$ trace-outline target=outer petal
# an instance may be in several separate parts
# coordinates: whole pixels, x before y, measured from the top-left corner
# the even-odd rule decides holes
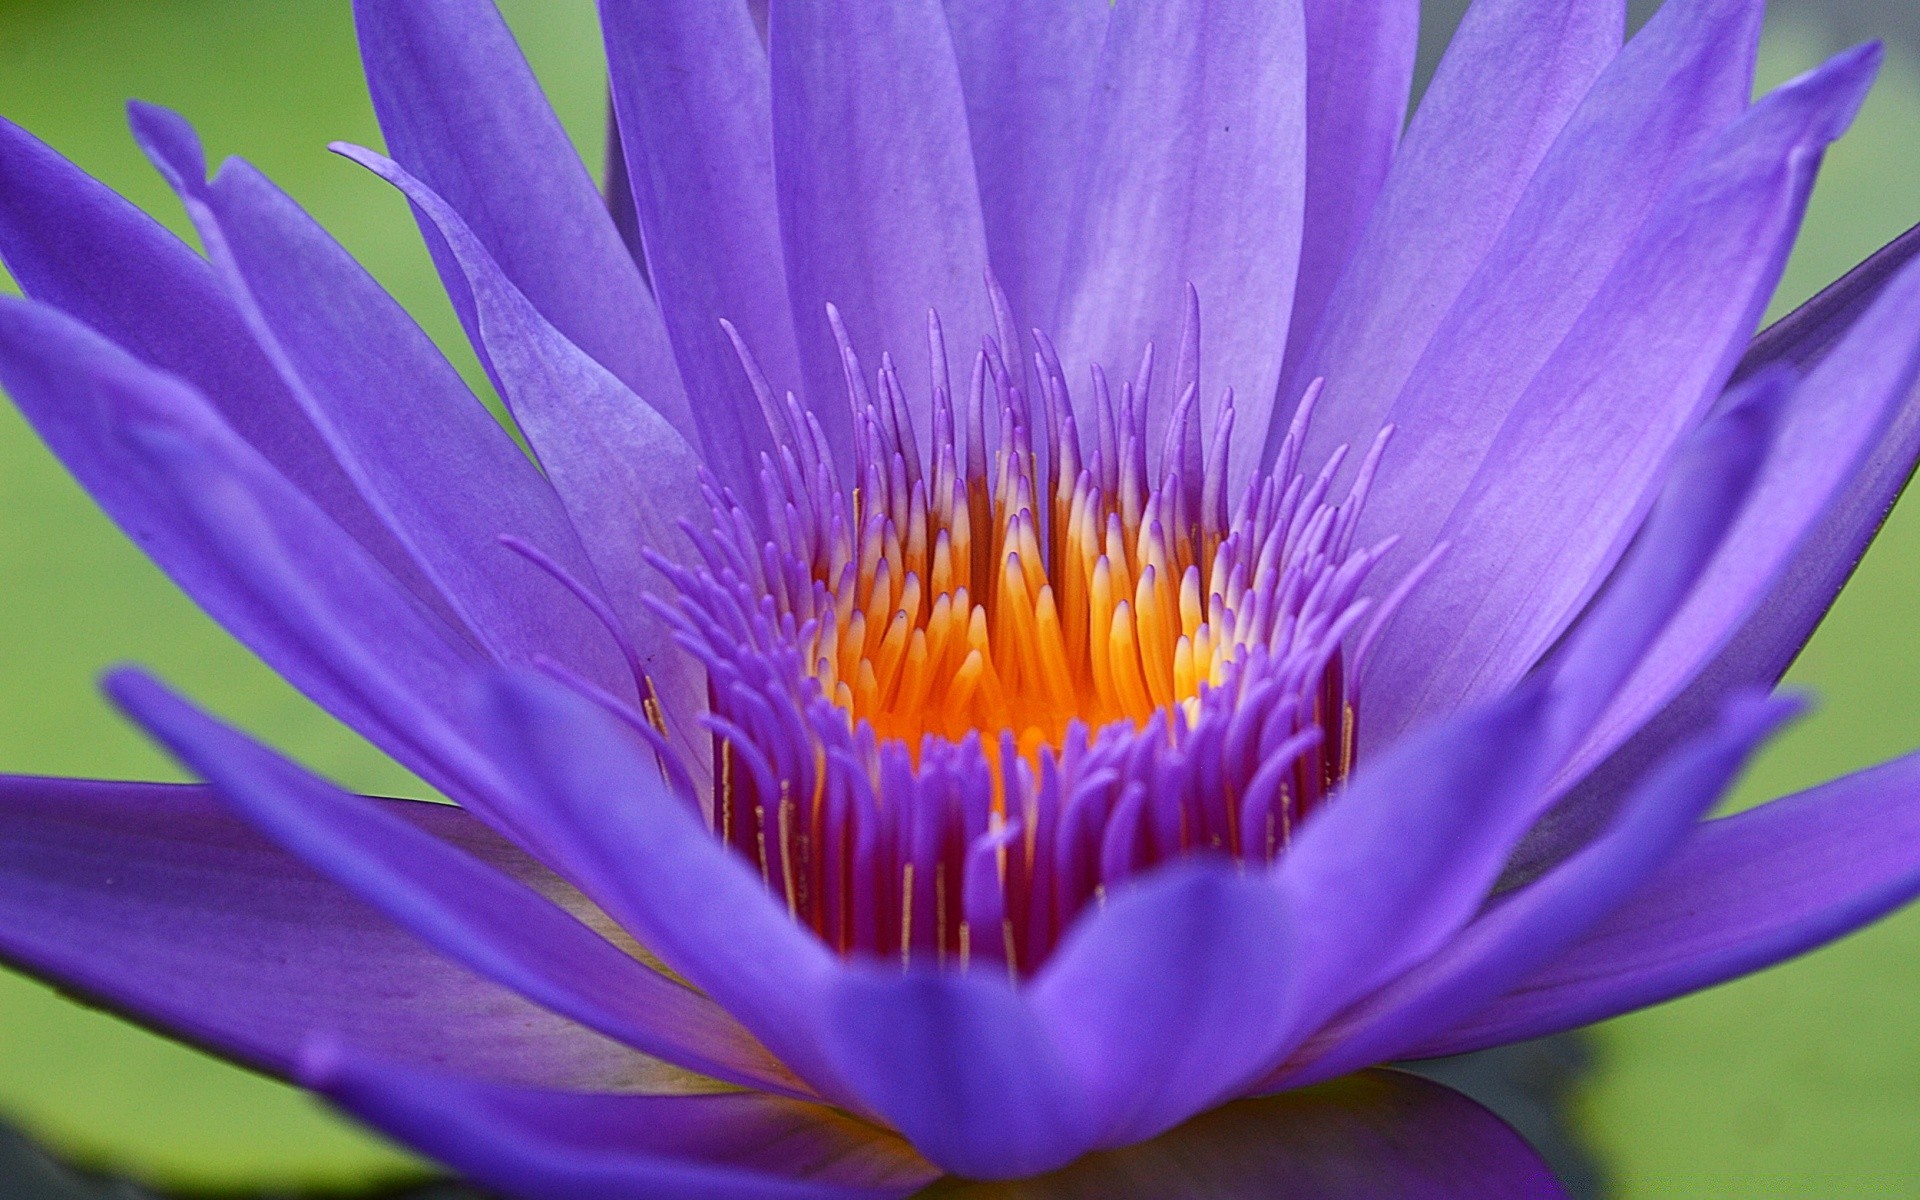
[[[1508,223],[1438,329],[1385,417],[1396,430],[1388,463],[1368,497],[1361,544],[1391,535],[1401,539],[1388,570],[1418,561],[1430,551],[1436,533],[1468,485],[1505,419],[1579,320],[1662,195],[1708,143],[1748,107],[1763,5],[1759,0],[1679,0],[1665,5],[1603,72],[1536,171]]]
[[[1807,372],[1839,342],[1889,285],[1920,252],[1920,225],[1916,225],[1871,255],[1838,280],[1757,336],[1733,376],[1737,381],[1775,362],[1783,362]]]
[[[1222,388],[1233,388],[1259,414],[1277,386],[1299,257],[1306,170],[1306,39],[1300,0],[1249,5],[1226,0],[1180,4],[1124,3],[1114,11],[1099,69],[1103,82],[1087,130],[1058,309],[1052,327],[1070,375],[1081,379],[1093,363],[1121,372],[1152,342],[1165,354],[1180,346],[1188,285],[1196,287],[1207,314],[1201,345],[1201,412],[1211,426]],[[1162,394],[1147,436],[1155,440],[1180,397]],[[1259,454],[1257,440],[1243,437],[1245,475]]]
[[[705,524],[710,514],[701,499],[700,459],[661,415],[551,326],[503,274],[459,216],[439,197],[390,160],[358,147],[335,147],[401,189],[438,234],[471,293],[475,333],[486,345],[504,396],[559,495],[597,573],[610,592],[631,652],[676,721],[673,732],[686,739],[705,700],[705,678],[674,644],[645,603],[649,594],[668,594],[671,586],[644,559],[648,549],[674,557],[690,556],[681,523]]]
[[[535,831],[574,882],[672,969],[721,1005],[818,1090],[834,1094],[834,1074],[820,1056],[818,1041],[827,986],[837,966],[828,949],[775,904],[763,880],[709,832],[690,799],[670,793],[651,754],[590,703],[541,677],[513,675],[490,682],[483,716],[511,779],[515,820]]]
[[[200,786],[0,777],[0,951],[10,962],[165,1031],[277,1075],[291,1076],[305,1038],[330,1030],[399,1062],[453,1067],[485,1078],[552,1086],[681,1090],[700,1082],[555,1015],[444,957],[343,888],[259,835]],[[500,870],[584,912],[590,906],[550,874],[452,806],[393,800],[378,803],[395,817],[453,843]]]
[[[773,175],[773,140],[768,60],[745,5],[707,0],[604,0],[600,7],[629,186],[654,287],[700,419],[707,457],[720,477],[744,496],[756,495],[760,454],[774,448],[764,416],[720,321],[731,321],[776,389],[798,389],[801,381]]]
[[[1321,462],[1335,445],[1368,440],[1447,311],[1500,233],[1538,165],[1596,77],[1619,48],[1624,19],[1624,0],[1479,0],[1468,12],[1409,126],[1366,228],[1306,350],[1281,384],[1278,421],[1245,431],[1255,439],[1265,436],[1269,460],[1285,433],[1289,408],[1311,380],[1324,376],[1327,381],[1305,461]]]
[[[769,7],[774,149],[788,277],[809,405],[839,446],[848,434],[843,366],[825,315],[826,304],[837,305],[854,347],[871,358],[890,352],[899,361],[919,428],[930,428],[930,379],[918,364],[928,306],[939,310],[950,340],[967,352],[994,328],[985,287],[986,243],[962,94],[948,24],[939,0],[902,0],[880,5],[837,5],[824,0],[778,0]]]
[[[1419,37],[1420,5],[1414,0],[1306,0],[1306,192],[1300,266],[1289,333],[1289,353],[1296,357],[1303,352],[1367,222],[1391,164],[1406,116]],[[1245,441],[1257,441],[1261,431],[1257,420]]]
[[[988,248],[995,274],[1006,293],[1018,329],[1051,318],[1070,229],[1077,163],[1072,149],[1080,144],[1100,77],[1101,49],[1112,8],[1111,0],[1070,0],[1041,6],[1016,0],[947,0],[947,12],[962,82]]]
[[[1739,814],[1704,823],[1672,860],[1629,901],[1578,942],[1494,1003],[1417,1050],[1420,1055],[1445,1055],[1570,1028],[1691,992],[1785,960],[1858,928],[1920,895],[1920,756],[1909,756]]]
[[[1905,271],[1794,393],[1756,487],[1715,558],[1561,777],[1577,781],[1614,750],[1620,752],[1582,782],[1542,829],[1536,830],[1522,856],[1523,867],[1554,859],[1589,837],[1626,780],[1636,777],[1661,750],[1700,727],[1719,700],[1737,687],[1772,685],[1781,674],[1843,582],[1920,450],[1920,417],[1910,400],[1920,372],[1920,266]]]
[[[1372,1063],[1388,1061],[1488,1004],[1517,980],[1575,940],[1624,899],[1683,842],[1701,816],[1719,799],[1753,751],[1800,707],[1797,703],[1750,696],[1730,707],[1719,726],[1662,762],[1622,805],[1618,821],[1600,837],[1558,869],[1496,903],[1442,951],[1342,1017],[1295,1055],[1297,1064],[1272,1081],[1277,1088],[1333,1077]]]
[[[1730,398],[1731,407],[1693,432],[1681,446],[1662,495],[1640,530],[1606,593],[1599,597],[1537,670],[1553,675],[1560,700],[1553,750],[1556,771],[1590,732],[1593,724],[1694,595],[1750,501],[1767,462],[1795,383],[1789,368],[1778,367],[1751,380]]]
[[[488,790],[457,737],[442,734],[463,679],[486,659],[451,626],[417,602],[358,545],[230,431],[191,388],[136,361],[72,319],[27,301],[0,300],[0,381],[56,454],[128,534],[198,603],[297,687],[435,786],[465,802]],[[376,680],[398,676],[409,681],[406,689],[376,687]],[[371,677],[357,668],[363,663],[379,663]]]
[[[521,660],[548,653],[624,694],[632,694],[615,645],[565,590],[498,544],[501,534],[515,535],[535,545],[582,581],[593,581],[590,568],[553,490],[404,310],[294,202],[244,162],[231,161],[207,184],[198,140],[183,120],[163,110],[135,105],[136,136],[177,189],[249,327],[351,478],[464,620],[468,634],[497,654]]]
[[[839,972],[832,990],[823,1041],[840,1077],[871,1109],[905,1134],[921,1152],[944,1169],[969,1178],[1014,1178],[1060,1167],[1093,1146],[1096,1130],[1079,1081],[1070,1075],[1050,1039],[1050,1031],[1024,995],[1002,978],[920,969],[903,974],[890,964],[872,963]]]
[[[1780,272],[1823,149],[1849,122],[1876,70],[1880,50],[1869,45],[1771,94],[1728,130],[1663,200],[1575,326],[1514,407],[1469,488],[1439,532],[1453,549],[1397,616],[1362,686],[1380,685],[1362,737],[1384,738],[1422,717],[1501,690],[1535,663],[1597,589],[1651,502],[1674,444],[1720,392]]]
[[[126,671],[110,677],[107,686],[116,703],[211,784],[222,798],[293,853],[335,879],[440,950],[542,1005],[630,1045],[699,1072],[734,1082],[781,1088],[790,1086],[743,1030],[702,996],[658,973],[534,893],[368,801],[348,796],[204,714],[143,675]]]
[[[1008,1184],[981,1184],[940,1191],[953,1200],[1164,1200],[1168,1198],[1237,1197],[1290,1200],[1550,1200],[1567,1195],[1546,1165],[1519,1135],[1476,1103],[1428,1080],[1394,1071],[1371,1071],[1321,1086],[1214,1110],[1150,1143],[1090,1156],[1055,1174]]]
[[[1538,718],[1503,728],[1495,709],[1472,713],[1398,743],[1383,761],[1436,793],[1420,796],[1405,783],[1374,811],[1357,804],[1365,771],[1288,853],[1280,868],[1285,878],[1322,823],[1349,822],[1336,853],[1315,848],[1328,862],[1313,864],[1314,875],[1293,884],[1299,906],[1327,905],[1324,917],[1310,907],[1302,928],[1332,944],[1326,954],[1352,972],[1372,969],[1368,981],[1309,1010],[1313,1021],[1419,961],[1463,927],[1487,894],[1522,834],[1545,807],[1548,780],[1689,594],[1745,502],[1767,452],[1792,373],[1780,367],[1746,384],[1737,404],[1695,433],[1672,472],[1670,492],[1650,517],[1616,581],[1559,650],[1522,688],[1545,690],[1551,701]],[[1491,785],[1481,779],[1488,756],[1513,755]],[[1453,725],[1469,731],[1471,739],[1457,748],[1443,744]],[[1417,811],[1396,813],[1391,805],[1408,803]],[[1340,1070],[1374,1060],[1357,1057]],[[1450,780],[1431,764],[1445,762]]]
[[[1226,862],[1198,861],[1165,867],[1114,895],[1108,904],[1083,920],[1033,983],[1033,1002],[1069,1066],[1087,1085],[1100,1120],[1102,1145],[1123,1145],[1154,1135],[1237,1091],[1270,1064],[1294,1026],[1291,993],[1294,931],[1281,894],[1265,877],[1250,877]]]
[[[560,332],[617,376],[690,438],[697,430],[657,309],[592,180],[491,0],[356,0],[354,12],[369,88],[390,154],[458,212],[513,284]],[[491,356],[479,333],[464,274],[432,227],[422,229],[454,303],[484,360]]]
[[[512,1088],[408,1069],[332,1045],[319,1044],[303,1071],[307,1082],[349,1113],[449,1164],[480,1183],[528,1200],[648,1200],[668,1196],[696,1200],[871,1200],[907,1195],[937,1173],[896,1137],[817,1106],[755,1094],[698,1096],[612,1095]]]
[[[1528,687],[1403,740],[1366,764],[1333,802],[1308,821],[1277,867],[1277,878],[1297,922],[1300,1007],[1297,1035],[1303,1037],[1335,1011],[1434,952],[1468,920],[1485,897],[1512,845],[1525,829],[1545,778],[1549,714],[1539,687]]]
[[[10,272],[30,296],[67,313],[150,364],[181,377],[207,396],[234,430],[429,604],[445,605],[382,521],[372,512],[247,330],[206,261],[161,224],[18,127],[0,119],[0,251]]]
[[[835,1102],[882,1116],[944,1168],[990,1178],[1052,1168],[1088,1148],[1094,1135],[1077,1093],[1025,998],[998,978],[841,965],[818,939],[791,919],[750,866],[715,838],[691,803],[666,791],[656,766],[597,709],[539,678],[514,676],[497,682],[491,699],[495,743],[508,749],[529,820],[546,820],[546,835],[561,843],[570,876],[667,964],[731,1012],[797,1073]]]
[[[645,280],[646,276],[645,254],[630,182],[630,171],[624,150],[618,115],[609,97],[603,191],[609,211],[623,243]]]

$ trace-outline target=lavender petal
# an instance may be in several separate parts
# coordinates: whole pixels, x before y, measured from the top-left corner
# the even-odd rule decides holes
[[[687,437],[697,429],[658,311],[581,159],[548,103],[503,19],[489,0],[427,0],[402,4],[358,0],[353,9],[369,90],[391,157],[440,195],[462,218],[511,282],[558,330],[640,395]],[[489,359],[463,273],[434,229],[424,222],[421,227],[447,289],[484,361]]]

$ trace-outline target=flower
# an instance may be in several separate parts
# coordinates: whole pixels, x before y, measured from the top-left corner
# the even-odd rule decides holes
[[[490,415],[402,310],[282,192],[237,159],[213,174],[181,117],[136,103],[133,132],[189,209],[205,258],[15,126],[0,127],[0,253],[32,299],[0,301],[0,382],[99,503],[198,601],[295,684],[460,806],[347,796],[135,670],[111,675],[108,692],[208,786],[0,780],[0,949],[11,961],[254,1066],[300,1079],[374,1125],[513,1195],[898,1196],[944,1172],[1006,1180],[1137,1145],[1240,1096],[1288,1093],[1263,1160],[1306,1180],[1366,1170],[1366,1188],[1533,1195],[1553,1186],[1513,1134],[1446,1092],[1362,1068],[1561,1030],[1723,980],[1815,946],[1920,894],[1920,760],[1901,760],[1727,819],[1701,819],[1795,702],[1769,696],[1919,458],[1920,276],[1912,233],[1753,341],[1825,145],[1844,131],[1878,64],[1867,46],[1749,104],[1758,2],[1672,0],[1623,48],[1618,4],[1478,0],[1403,137],[1415,4],[818,3],[603,0],[616,117],[608,211],[487,3],[355,6],[388,156],[340,147],[409,197],[458,311],[531,456]]]

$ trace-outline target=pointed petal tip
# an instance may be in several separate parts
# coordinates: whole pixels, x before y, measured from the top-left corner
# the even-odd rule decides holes
[[[1851,124],[1877,78],[1885,56],[1884,44],[1876,39],[1851,48],[1833,56],[1819,66],[1786,83],[1758,103],[1800,102],[1817,107],[1819,119],[1809,134],[1821,144],[1837,139]]]
[[[196,192],[203,188],[209,172],[203,144],[195,128],[183,115],[172,109],[138,99],[130,99],[127,103],[128,122],[136,141],[156,168],[177,191]]]
[[[159,689],[164,687],[140,664],[129,662],[115,662],[100,672],[97,682],[102,692],[116,704],[124,709],[126,703],[136,702],[141,696],[151,694],[150,689]]]
[[[1721,728],[1731,736],[1744,740],[1747,733],[1769,735],[1803,717],[1815,705],[1814,697],[1809,693],[1794,691],[1771,693],[1762,688],[1751,688],[1734,694],[1723,705],[1720,718]]]
[[[107,668],[99,677],[99,685],[103,694],[129,719],[141,723],[141,714],[174,698],[172,690],[144,667],[136,664],[119,663]]]

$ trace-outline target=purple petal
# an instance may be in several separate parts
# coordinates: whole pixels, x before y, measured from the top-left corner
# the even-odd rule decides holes
[[[1553,676],[1560,699],[1554,749],[1556,770],[1563,768],[1566,756],[1590,733],[1593,724],[1693,594],[1752,497],[1779,430],[1796,381],[1784,366],[1750,379],[1730,400],[1730,407],[1693,432],[1680,447],[1662,493],[1608,587],[1538,669]]]
[[[792,1087],[739,1026],[701,996],[660,974],[529,889],[367,800],[346,795],[201,712],[145,675],[122,670],[105,685],[115,702],[210,784],[221,798],[295,855],[374,905],[403,927],[472,969],[567,1018],[669,1062],[732,1082],[783,1089]]]
[[[591,178],[499,14],[490,0],[415,0],[402,4],[356,0],[354,14],[368,85],[390,155],[457,211],[514,286],[569,340],[592,356],[690,438],[697,430],[658,312]],[[450,295],[484,361],[490,359],[462,271],[432,227],[421,226]]]
[[[1122,1145],[1156,1134],[1241,1089],[1252,1075],[1268,1067],[1295,1025],[1290,999],[1292,925],[1280,893],[1265,877],[1250,877],[1225,862],[1201,861],[1169,866],[1118,892],[1098,912],[1085,918],[1033,983],[1033,1002],[1068,1065],[1086,1085],[1096,1106],[1103,1144]]]
[[[1920,225],[1916,225],[1858,264],[1845,275],[1757,336],[1733,376],[1736,382],[1775,362],[1784,362],[1805,372],[1812,369],[1851,329],[1888,286],[1920,252]]]
[[[1309,1089],[1235,1104],[1210,1112],[1150,1143],[1090,1156],[1053,1175],[1009,1185],[982,1184],[942,1190],[939,1194],[955,1200],[1164,1200],[1168,1198],[1238,1197],[1274,1200],[1564,1200],[1566,1193],[1548,1167],[1518,1134],[1478,1104],[1435,1083],[1396,1071],[1371,1071]]]
[[[0,255],[27,294],[74,317],[148,363],[181,377],[208,397],[234,430],[423,599],[443,605],[382,521],[373,514],[257,346],[205,260],[162,225],[18,127],[0,119]]]
[[[1269,460],[1286,431],[1286,414],[1311,380],[1325,376],[1326,384],[1305,461],[1322,462],[1335,445],[1369,440],[1439,324],[1506,224],[1533,173],[1590,86],[1619,48],[1624,19],[1624,0],[1481,0],[1470,8],[1407,130],[1365,229],[1328,301],[1318,330],[1295,333],[1312,339],[1281,384],[1278,421],[1247,429],[1253,440],[1265,436]]]
[[[596,1094],[509,1087],[411,1069],[333,1044],[319,1043],[307,1059],[305,1081],[347,1112],[488,1186],[527,1200],[648,1200],[667,1196],[692,1200],[878,1200],[910,1194],[937,1174],[896,1137],[816,1105],[753,1094],[693,1096]]]
[[[498,655],[521,661],[548,654],[624,695],[633,694],[613,641],[565,590],[500,545],[501,535],[513,535],[537,547],[579,580],[591,580],[591,570],[554,491],[405,311],[317,224],[251,166],[231,159],[212,183],[204,182],[200,146],[190,127],[175,114],[137,104],[131,110],[137,138],[180,195],[252,332],[359,489],[459,614],[472,638]]]
[[[1077,162],[1071,149],[1080,145],[1100,74],[1101,48],[1112,7],[1109,0],[1076,0],[1040,5],[1014,0],[948,0],[946,7],[965,98],[988,249],[997,280],[1005,290],[1017,328],[1028,328],[1051,318],[1071,223]]]
[[[644,247],[630,181],[630,170],[626,160],[617,112],[609,95],[603,193],[612,219],[623,243],[648,285]]]
[[[1585,937],[1485,1009],[1417,1050],[1422,1055],[1445,1055],[1570,1028],[1695,991],[1785,960],[1865,925],[1920,895],[1920,757],[1911,755],[1739,814],[1704,823],[1657,875]]]
[[[922,1152],[951,1171],[996,1177],[1048,1169],[1087,1149],[1093,1137],[1076,1089],[1062,1070],[1031,1007],[1002,980],[954,974],[901,975],[896,968],[846,968],[816,938],[781,909],[766,881],[713,836],[689,800],[668,793],[656,765],[598,709],[536,677],[511,676],[497,681],[490,695],[495,744],[504,747],[531,821],[543,821],[574,881],[672,968],[732,1013],[798,1074],[841,1105],[876,1113],[907,1135]]]
[[[1297,1033],[1303,1036],[1338,1009],[1434,952],[1472,917],[1535,808],[1549,763],[1544,761],[1549,714],[1541,687],[1526,687],[1500,700],[1409,736],[1366,763],[1347,786],[1305,826],[1276,869],[1295,921],[1301,1009]]]
[[[1382,739],[1422,717],[1502,690],[1537,662],[1602,582],[1653,498],[1676,442],[1720,392],[1778,278],[1823,149],[1850,122],[1878,65],[1879,48],[1869,45],[1769,95],[1724,133],[1658,205],[1591,304],[1515,405],[1462,499],[1438,532],[1453,548],[1395,618],[1362,686],[1377,687],[1362,736]]]
[[[776,390],[800,388],[800,369],[782,250],[774,180],[768,61],[745,5],[707,0],[602,0],[601,13],[629,188],[659,303],[701,421],[706,455],[719,477],[744,497],[756,495],[761,454],[774,449],[764,414],[720,321],[731,321]]]
[[[357,544],[230,431],[204,400],[181,382],[145,366],[70,318],[28,301],[0,300],[0,381],[55,453],[123,529],[197,602],[294,685],[441,790],[467,803],[489,790],[457,737],[443,733],[465,678],[486,661],[464,636],[414,599]],[[378,681],[405,678],[407,687],[381,688]]]
[[[824,311],[828,303],[837,306],[854,347],[874,365],[885,352],[897,358],[919,429],[930,428],[931,379],[921,360],[928,307],[938,309],[950,343],[968,354],[994,328],[985,283],[987,251],[965,111],[947,20],[939,0],[911,0],[847,6],[812,0],[776,0],[769,13],[774,149],[788,277],[808,404],[840,445],[847,433],[842,363]]]
[[[338,151],[396,185],[436,231],[471,294],[475,334],[486,345],[506,401],[562,500],[600,580],[605,583],[632,647],[669,712],[682,717],[675,732],[686,736],[705,699],[705,679],[646,606],[649,594],[671,594],[671,585],[643,558],[649,549],[677,558],[691,556],[680,523],[705,524],[712,518],[701,498],[700,459],[663,417],[550,325],[501,271],[461,218],[440,197],[389,159],[358,147],[336,146]]]
[[[1747,382],[1729,399],[1729,407],[1690,435],[1680,449],[1662,494],[1608,587],[1534,673],[1536,679],[1550,680],[1555,702],[1546,755],[1550,771],[1559,779],[1569,756],[1589,737],[1594,724],[1691,596],[1753,494],[1777,434],[1794,382],[1790,368],[1776,367]],[[1546,810],[1558,794],[1551,782],[1539,794],[1540,805],[1528,813],[1528,840],[1550,833],[1559,820]],[[1525,843],[1515,854],[1524,866],[1507,863],[1507,878],[1524,877],[1533,858]]]
[[[875,1112],[908,1137],[921,1152],[944,1169],[967,1178],[1010,1179],[1060,1167],[1092,1147],[1097,1133],[1082,1085],[1066,1070],[1034,1005],[1005,978],[921,969],[902,974],[896,964],[856,964],[837,975],[829,1003],[829,1025],[823,1034],[839,1077]]]
[[[512,780],[513,820],[534,831],[567,876],[668,965],[753,1031],[778,1057],[825,1094],[837,1091],[834,1074],[821,1058],[819,1040],[826,990],[838,966],[825,946],[778,907],[763,879],[711,834],[688,799],[669,793],[652,755],[590,703],[538,676],[511,675],[490,683],[484,717],[494,746]]]
[[[1387,176],[1406,118],[1418,42],[1420,7],[1416,0],[1306,0],[1306,186],[1301,257],[1289,330],[1289,354],[1302,354],[1364,229]],[[1257,420],[1244,441],[1257,442],[1262,430]]]
[[[1370,493],[1361,535],[1362,544],[1390,535],[1401,538],[1388,571],[1416,563],[1430,551],[1437,531],[1470,483],[1502,423],[1580,318],[1661,196],[1711,139],[1748,107],[1763,4],[1758,0],[1676,0],[1665,5],[1602,74],[1541,163],[1500,236],[1441,324],[1384,418],[1395,430],[1387,467]]]
[[[1389,1060],[1486,1006],[1516,981],[1572,943],[1621,902],[1678,848],[1704,813],[1718,800],[1756,748],[1801,707],[1797,702],[1747,696],[1729,706],[1718,726],[1659,764],[1624,802],[1613,827],[1562,866],[1505,898],[1470,925],[1443,950],[1335,1022],[1294,1056],[1298,1065],[1273,1080],[1275,1087],[1292,1087]]]
[[[1306,41],[1300,0],[1250,5],[1216,0],[1188,4],[1123,4],[1113,14],[1099,68],[1101,81],[1080,158],[1073,222],[1053,329],[1071,377],[1083,379],[1090,364],[1125,370],[1151,341],[1166,354],[1180,346],[1189,284],[1197,289],[1206,317],[1201,343],[1201,412],[1211,429],[1224,387],[1233,389],[1259,416],[1277,386],[1299,257],[1306,170]],[[1161,395],[1148,437],[1154,443],[1180,396]],[[1248,475],[1260,449],[1257,437],[1245,437],[1241,476]]]
[[[553,1086],[674,1090],[695,1082],[683,1073],[564,1020],[439,954],[354,895],[259,835],[201,787],[0,776],[0,952],[8,961],[143,1022],[277,1076],[290,1076],[305,1038],[329,1030],[399,1062],[446,1065],[497,1080]],[[590,906],[553,876],[453,806],[383,800],[382,809],[583,912]]]
[[[1775,683],[1836,594],[1920,453],[1920,414],[1910,402],[1920,365],[1920,266],[1904,272],[1837,348],[1825,356],[1789,400],[1775,444],[1751,495],[1715,558],[1561,777],[1571,782],[1594,770],[1534,836],[1521,856],[1523,866],[1551,860],[1589,837],[1624,780],[1635,777],[1665,748],[1703,725],[1722,698],[1737,688]]]

